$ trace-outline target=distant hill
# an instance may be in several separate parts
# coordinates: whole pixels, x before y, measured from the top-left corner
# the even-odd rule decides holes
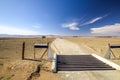
[[[3,37],[4,38],[5,37],[9,37],[22,38],[38,38],[43,36],[50,37],[87,37],[100,38],[120,38],[120,36],[71,36],[57,35],[14,35],[4,34],[0,34],[0,38]]]
[[[14,35],[4,34],[0,34],[0,37],[15,37],[19,38],[20,36],[20,38],[29,37],[27,38],[32,37],[30,38],[35,37],[41,37],[43,35]]]

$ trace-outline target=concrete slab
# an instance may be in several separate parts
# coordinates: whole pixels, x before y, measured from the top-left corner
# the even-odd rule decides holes
[[[61,71],[57,73],[61,75],[61,80],[120,80],[120,71],[114,70],[115,71],[111,70],[109,70],[105,71],[107,70],[104,70],[100,71]]]

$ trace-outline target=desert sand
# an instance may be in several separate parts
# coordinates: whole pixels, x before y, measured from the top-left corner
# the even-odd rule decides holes
[[[35,61],[34,56],[34,44],[37,43],[41,43],[50,42],[51,53],[53,54],[57,54],[62,55],[60,54],[69,55],[83,55],[90,54],[94,53],[103,57],[104,57],[108,47],[108,43],[113,44],[120,44],[120,38],[89,38],[71,37],[67,38],[63,37],[65,38],[56,38],[58,39],[52,38],[47,38],[43,40],[44,39],[38,38],[0,38],[0,80],[75,80],[83,80],[83,78],[86,80],[119,80],[120,78],[119,76],[120,72],[115,70],[114,72],[112,71],[102,71],[104,72],[96,71],[89,71],[83,72],[85,71],[77,72],[64,72],[52,73],[51,68],[51,64],[52,64],[51,60],[49,60],[47,56],[47,52],[43,55],[43,53],[47,50],[45,49],[35,49],[36,57],[37,61]],[[25,56],[26,60],[22,60],[21,58],[22,50],[22,43],[25,42]],[[112,50],[117,57],[120,57],[120,53],[119,55],[120,49],[112,49]],[[34,75],[32,75],[36,70],[39,64],[40,66],[40,70],[38,74]],[[114,60],[112,59],[110,60],[120,65],[120,60]],[[42,54],[43,56],[41,59]],[[81,77],[76,77],[79,76]],[[111,57],[113,57],[112,55]],[[106,75],[103,75],[104,74]]]

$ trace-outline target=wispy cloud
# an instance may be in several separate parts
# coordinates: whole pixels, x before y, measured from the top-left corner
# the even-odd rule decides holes
[[[1,26],[0,24],[0,34],[4,34],[17,35],[38,35],[40,33],[35,31],[29,30],[27,30],[19,28],[8,26]]]
[[[98,17],[96,18],[95,18],[91,20],[80,25],[80,26],[89,25],[87,24],[92,24],[104,18],[102,17]]]
[[[92,24],[106,17],[110,15],[110,13],[106,14],[106,15],[94,18],[89,21],[86,22],[80,25],[81,26]]]
[[[78,26],[78,23],[76,22],[70,22],[72,23],[68,23],[62,24],[63,29],[64,28],[69,28],[71,30],[80,30],[80,28],[76,26]]]
[[[120,24],[117,23],[113,25],[108,25],[101,27],[95,28],[91,28],[91,33],[94,34],[120,34]]]
[[[91,24],[96,22],[97,21],[102,19],[104,17],[98,17],[94,19],[93,19],[86,24]]]

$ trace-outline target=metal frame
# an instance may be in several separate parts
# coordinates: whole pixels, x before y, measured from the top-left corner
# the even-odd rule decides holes
[[[49,43],[41,43],[39,44],[34,44],[34,60],[35,58],[35,48],[47,48],[48,58],[51,59],[53,58],[51,52],[49,44],[50,45]],[[42,57],[44,55],[43,53]]]
[[[120,48],[120,44],[110,44],[109,42],[107,51],[105,55],[106,60],[107,59],[110,59],[111,57],[112,54],[114,58],[114,59],[118,59],[115,55],[111,49],[112,48]]]
[[[51,53],[50,46],[49,45],[51,44],[47,43],[42,43],[38,44],[34,44],[34,60],[35,58],[35,48],[47,48],[47,50],[43,53],[41,57],[42,58],[46,52],[47,51],[48,55],[48,59],[52,60],[53,58],[52,54]],[[24,56],[25,54],[25,42],[23,42],[22,45],[22,60],[26,59],[25,58]]]

